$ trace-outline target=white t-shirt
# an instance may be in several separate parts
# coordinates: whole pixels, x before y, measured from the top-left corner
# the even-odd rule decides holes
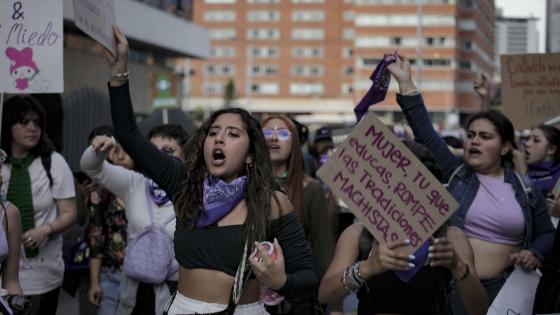
[[[67,163],[59,153],[53,152],[51,158],[51,165],[52,187],[40,158],[36,158],[28,168],[31,179],[33,199],[35,227],[39,227],[49,222],[55,221],[59,214],[56,202],[57,199],[67,199],[75,197],[75,188],[73,175]],[[59,287],[63,282],[64,264],[62,257],[62,234],[52,234],[39,244],[39,253],[36,257],[25,258],[23,246],[21,250],[19,279],[24,295],[36,295],[45,293]],[[10,178],[11,168],[10,164],[4,164],[1,170],[3,178],[2,194],[6,193]]]

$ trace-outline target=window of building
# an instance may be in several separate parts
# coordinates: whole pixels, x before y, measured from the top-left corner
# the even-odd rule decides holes
[[[270,76],[277,75],[278,73],[278,66],[274,65],[253,65],[252,68],[252,74],[256,76]]]
[[[211,50],[211,55],[214,57],[235,57],[235,48],[232,46],[213,46]]]
[[[392,37],[391,40],[391,44],[395,46],[400,46],[402,42],[402,38],[400,37]]]
[[[225,83],[211,82],[209,83],[205,83],[203,86],[203,92],[206,96],[207,95],[224,94],[225,90]]]
[[[255,28],[251,29],[247,29],[247,39],[266,40],[278,40],[280,37],[280,31],[279,29],[269,28]]]
[[[209,35],[210,39],[216,40],[233,39],[236,37],[236,32],[234,28],[224,28],[222,29],[209,29]]]
[[[348,29],[343,29],[343,31],[342,35],[343,39],[348,40],[353,40],[355,35],[355,30],[352,28],[346,28]]]
[[[460,69],[463,70],[471,70],[472,66],[472,65],[471,61],[468,61],[464,60],[460,62]]]
[[[389,15],[385,14],[357,14],[355,21],[356,26],[375,26],[373,27],[382,26],[417,26],[418,22],[418,16],[415,14],[393,14]],[[422,18],[422,26],[455,26],[455,18],[453,15],[433,14],[424,14]]]
[[[277,83],[267,83],[260,82],[258,83],[252,83],[251,85],[251,89],[252,93],[256,94],[267,95],[275,95],[279,93],[279,87]]]
[[[294,47],[292,50],[292,56],[298,58],[319,58],[324,56],[324,48],[322,47],[314,47],[305,46],[301,47]]]
[[[348,83],[343,83],[341,87],[341,93],[344,95],[351,95],[353,93],[353,89],[352,84]]]
[[[247,0],[248,3],[266,4],[276,4],[280,2],[280,0]]]
[[[213,11],[208,11],[204,12],[204,16],[203,17],[204,21],[209,22],[219,22],[230,21],[234,21],[236,16],[235,11],[229,10],[211,10]]]
[[[292,21],[300,21],[311,22],[324,21],[325,19],[325,12],[320,10],[297,10],[292,12]]]
[[[423,65],[427,67],[450,67],[452,64],[451,59],[443,58],[432,58],[434,59],[429,58],[425,58],[424,60],[423,58]]]
[[[323,85],[324,84],[318,83],[291,83],[290,86],[290,94],[295,95],[303,95],[322,94],[324,90]]]
[[[352,47],[343,47],[342,50],[342,57],[346,59],[347,58],[352,58],[353,54],[353,50]]]
[[[356,15],[355,11],[344,11],[343,16],[343,20],[346,21],[352,21],[354,20]]]
[[[293,76],[310,76],[308,77],[316,76],[320,76],[324,74],[324,69],[322,65],[293,65],[292,68],[291,72]]]
[[[279,11],[269,10],[253,10],[255,11],[250,11],[247,13],[247,17],[248,21],[259,21],[264,22],[271,21],[269,22],[279,21],[280,19],[280,13]]]
[[[297,40],[323,40],[325,36],[325,33],[324,29],[320,28],[296,28],[292,30],[292,39]]]
[[[324,3],[324,0],[292,0],[292,3]]]
[[[231,75],[235,74],[235,66],[231,64],[210,64],[206,65],[206,73],[209,75]]]
[[[236,2],[236,0],[204,0],[204,3],[209,4],[232,4]]]
[[[349,65],[345,65],[344,67],[343,65],[342,71],[343,75],[353,75],[354,71],[354,70],[353,66]]]
[[[464,49],[467,50],[471,50],[473,49],[473,45],[472,41],[468,40],[465,40],[464,43]]]
[[[274,58],[278,57],[279,53],[278,52],[278,48],[274,47],[264,46],[256,46],[249,48],[248,49],[248,50],[252,57],[259,58]]]

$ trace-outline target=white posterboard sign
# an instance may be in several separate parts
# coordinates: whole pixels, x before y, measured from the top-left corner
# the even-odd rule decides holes
[[[115,22],[114,5],[113,0],[73,0],[74,17],[76,26],[103,46],[114,55],[116,55],[116,42],[113,33],[113,26]]]
[[[0,91],[14,94],[31,93],[62,93],[64,88],[63,75],[63,0],[2,0],[0,4]]]

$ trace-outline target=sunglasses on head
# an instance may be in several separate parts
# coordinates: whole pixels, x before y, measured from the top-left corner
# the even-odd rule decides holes
[[[291,132],[286,128],[280,128],[274,127],[276,128],[262,128],[263,133],[265,138],[268,139],[273,137],[274,133],[276,133],[278,140],[284,141],[289,139],[291,134]]]
[[[173,156],[175,151],[175,149],[171,147],[165,146],[160,149],[161,152],[169,156]]]

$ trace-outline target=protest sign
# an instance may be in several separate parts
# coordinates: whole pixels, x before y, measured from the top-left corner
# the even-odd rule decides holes
[[[62,0],[12,0],[10,1],[0,1],[0,91],[11,93],[62,93],[64,88],[63,75],[63,29]]]
[[[412,242],[406,252],[413,252],[429,238],[452,214],[459,205],[434,176],[383,123],[376,118],[374,113],[368,112],[345,141],[319,170],[317,174],[330,189],[347,204],[350,209],[371,233],[379,243],[397,240],[408,239]]]
[[[514,270],[500,290],[498,294],[492,303],[488,310],[487,315],[508,315],[533,314],[533,306],[537,288],[541,274],[535,270],[525,271],[520,266],[516,266]]]
[[[528,129],[555,117],[560,116],[560,53],[543,54],[501,55],[501,67],[502,71],[501,78],[501,90],[502,106],[504,114],[509,117],[516,129]]]
[[[116,43],[113,32],[113,26],[115,22],[114,5],[113,0],[73,0],[74,20],[77,27],[105,47],[109,51],[116,56]]]

